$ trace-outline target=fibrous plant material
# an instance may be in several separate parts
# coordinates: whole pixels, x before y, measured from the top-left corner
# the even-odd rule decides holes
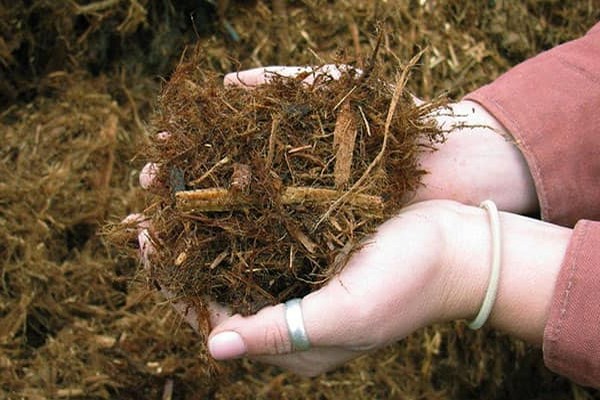
[[[150,277],[181,299],[199,307],[207,306],[200,299],[211,298],[228,305],[236,312],[251,313],[267,305],[305,294],[325,283],[343,267],[349,256],[388,217],[396,213],[418,186],[423,173],[418,164],[418,155],[441,137],[439,127],[426,116],[442,101],[417,105],[404,87],[411,67],[400,68],[396,82],[391,84],[379,78],[373,65],[362,72],[349,67],[339,67],[340,79],[334,79],[325,68],[306,74],[292,78],[269,74],[269,83],[250,88],[241,86],[223,87],[221,78],[203,68],[199,56],[192,56],[180,65],[164,88],[153,123],[156,135],[144,157],[158,164],[157,181],[163,186],[146,211],[152,222],[153,246]]]
[[[317,378],[304,379],[274,367],[243,361],[219,364],[221,368],[231,368],[227,384],[208,376],[204,342],[191,332],[159,294],[149,294],[144,279],[136,279],[137,252],[131,259],[116,255],[101,235],[93,233],[105,213],[113,222],[143,208],[136,176],[144,161],[133,158],[135,147],[147,139],[140,121],[147,121],[157,92],[157,78],[171,72],[185,46],[197,41],[204,44],[208,66],[222,73],[269,64],[312,65],[333,60],[343,49],[348,57],[359,59],[370,52],[376,39],[372,34],[376,21],[385,21],[384,47],[406,61],[418,50],[428,48],[406,85],[424,99],[444,91],[454,99],[490,81],[511,66],[550,47],[581,36],[600,19],[599,0],[570,2],[556,0],[498,1],[319,1],[286,2],[283,12],[271,0],[231,1],[217,13],[211,2],[202,0],[152,1],[53,0],[0,1],[0,114],[3,140],[0,181],[0,373],[0,399],[167,399],[170,381],[174,399],[318,398],[323,399],[413,398],[418,399],[592,399],[598,394],[549,372],[543,365],[541,351],[492,331],[469,332],[461,323],[440,325],[422,330],[396,344]],[[391,83],[397,59],[388,52],[380,52],[380,65]],[[114,163],[109,190],[92,182],[110,175],[110,154],[114,147]],[[110,132],[109,115],[118,115],[116,142],[98,131]],[[110,8],[81,13],[101,4],[113,4]]]

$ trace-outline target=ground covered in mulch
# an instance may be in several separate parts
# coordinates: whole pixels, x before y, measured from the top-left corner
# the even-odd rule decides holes
[[[545,370],[540,351],[492,331],[470,332],[461,322],[424,329],[395,345],[317,378],[303,379],[274,368],[246,361],[218,364],[208,362],[203,341],[170,309],[141,270],[137,259],[116,249],[103,234],[103,227],[150,205],[136,181],[145,160],[141,155],[155,133],[159,94],[181,61],[184,49],[203,48],[202,67],[217,79],[228,71],[273,64],[316,65],[347,60],[364,69],[379,38],[378,76],[394,85],[396,73],[424,48],[406,88],[427,100],[444,94],[452,100],[489,81],[517,63],[559,43],[580,36],[600,18],[598,1],[446,1],[183,1],[115,0],[93,1],[4,1],[0,2],[0,129],[3,141],[0,156],[0,397],[20,399],[71,398],[437,398],[554,398],[585,399],[597,396]]]

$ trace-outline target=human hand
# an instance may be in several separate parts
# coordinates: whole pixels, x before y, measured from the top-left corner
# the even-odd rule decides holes
[[[245,356],[283,367],[304,375],[314,375],[334,367],[348,360],[402,338],[417,329],[445,318],[452,318],[454,313],[443,299],[448,296],[442,293],[446,282],[453,280],[446,274],[452,270],[443,268],[448,263],[444,259],[449,252],[443,247],[431,252],[430,243],[448,243],[449,238],[443,236],[450,231],[452,210],[456,203],[440,201],[413,205],[380,227],[377,232],[349,261],[342,272],[321,289],[302,299],[302,308],[312,347],[310,351],[292,353],[284,316],[284,305],[268,307],[251,317],[233,316],[227,319],[227,314],[213,312],[211,324],[214,328],[209,338],[208,349],[214,357],[220,360]],[[154,251],[149,226],[140,222],[139,241],[142,261],[145,268],[151,272],[151,256]],[[185,304],[174,302],[174,306],[191,325],[198,329],[195,310]],[[148,189],[158,188],[153,166],[145,169],[140,179]],[[173,299],[173,295],[161,286],[162,293],[168,299]]]
[[[438,322],[474,317],[481,305],[489,277],[491,253],[490,228],[485,210],[449,201],[436,200],[419,203],[407,207],[396,217],[384,223],[370,240],[349,260],[344,269],[325,286],[303,298],[301,305],[305,329],[312,347],[308,351],[294,352],[287,329],[284,304],[264,308],[255,315],[246,317],[235,315],[216,326],[209,336],[209,349],[214,358],[223,360],[245,356],[283,367],[305,376],[315,376],[360,355],[401,339],[419,328]],[[569,229],[508,213],[501,213],[502,249],[502,266],[499,289],[489,322],[494,327],[535,344],[541,343],[556,280],[571,232]]]
[[[285,319],[285,306],[281,304],[263,309],[255,315],[247,317],[236,315],[216,326],[209,338],[209,349],[213,357],[221,360],[245,356],[279,366],[305,376],[314,376],[361,355],[401,339],[415,330],[445,318],[443,314],[447,307],[448,318],[452,312],[444,301],[448,296],[444,286],[449,280],[446,255],[450,253],[442,246],[431,252],[431,243],[449,243],[445,236],[449,229],[444,225],[452,223],[448,216],[455,205],[445,202],[430,202],[413,205],[382,225],[357,253],[352,256],[340,274],[329,281],[325,286],[303,298],[301,305],[304,323],[311,346],[309,351],[293,352]]]
[[[538,211],[539,207],[536,191],[528,166],[521,152],[512,139],[510,134],[495,118],[476,102],[463,100],[433,112],[431,116],[446,133],[444,142],[433,145],[435,151],[423,152],[420,159],[421,166],[427,173],[422,180],[422,186],[414,194],[412,202],[436,199],[449,199],[476,206],[486,199],[494,199],[499,209],[516,213],[529,215]],[[310,83],[319,75],[326,74],[334,80],[340,76],[339,69],[331,64],[319,68],[305,67],[289,67],[277,66],[258,68],[227,74],[224,79],[225,85],[238,85],[250,87],[266,83],[274,76],[306,76],[305,80]]]
[[[420,162],[423,169],[428,172],[422,179],[423,186],[415,193],[414,202],[442,198],[455,200],[465,204],[476,205],[487,199],[494,199],[499,209],[520,214],[530,215],[538,211],[539,207],[535,186],[528,166],[524,157],[509,133],[499,122],[478,103],[466,99],[449,105],[449,110],[440,110],[432,115],[443,130],[448,130],[445,141],[435,146],[435,151],[422,153]]]
[[[366,331],[354,330],[342,330],[340,336],[329,335],[335,333],[331,329],[321,334],[324,339],[319,341],[318,333],[316,345],[308,327],[310,338],[313,343],[313,351],[290,354],[279,354],[291,351],[287,334],[287,330],[281,330],[281,319],[283,315],[283,305],[267,308],[255,316],[244,318],[236,315],[228,320],[226,310],[214,308],[211,317],[211,325],[216,327],[210,336],[209,349],[216,358],[225,359],[244,355],[285,367],[306,375],[313,375],[333,367],[345,361],[372,349],[377,348],[402,337],[420,327],[439,320],[453,319],[474,314],[482,295],[473,304],[474,311],[470,313],[464,313],[466,293],[472,293],[472,288],[468,287],[466,292],[453,288],[458,293],[463,293],[462,297],[454,296],[452,302],[445,304],[444,308],[437,307],[439,301],[431,300],[426,310],[427,301],[416,305],[417,311],[413,310],[411,315],[413,319],[407,319],[404,326],[393,325],[393,320],[381,314],[376,315],[371,319],[365,319],[366,313],[359,310],[366,308],[373,307],[377,310],[379,306],[368,305],[359,307],[358,326],[370,328]],[[157,166],[151,164],[145,167],[140,179],[143,187],[150,188],[160,186],[155,179]],[[175,306],[189,322],[197,328],[197,320],[194,314],[194,310],[185,304],[175,304]],[[399,330],[382,329],[382,333],[376,337],[367,336],[373,333],[373,324],[381,321]],[[147,234],[140,236],[140,246],[149,254],[147,249],[152,249]],[[326,288],[307,296],[303,302],[304,309],[306,300],[314,297],[323,299],[322,295]],[[254,81],[243,73],[235,74],[236,79],[243,78],[245,84],[251,85]],[[326,308],[316,300],[314,309],[326,310],[331,301],[325,301]],[[342,289],[338,288],[339,293],[347,286],[342,280],[335,278],[329,283],[334,286],[336,281],[342,283]],[[426,286],[424,281],[414,277],[417,281],[416,286],[422,288]],[[399,286],[404,292],[410,293],[415,290],[405,286]],[[361,259],[363,252],[370,246],[365,246],[364,250],[356,253],[355,258]],[[363,334],[360,338],[344,336],[344,333],[353,334]],[[429,253],[418,252],[422,258],[433,257]],[[426,291],[429,299],[435,298],[434,292]],[[391,238],[392,234],[383,234],[383,243],[387,243],[385,237]],[[388,251],[387,255],[395,255],[393,245]],[[240,335],[239,330],[249,334],[249,339]],[[427,239],[429,243],[440,243],[436,240],[432,240],[433,235]],[[420,192],[415,195],[419,198],[420,193],[422,198],[427,198],[424,192]],[[225,78],[225,83],[231,83],[231,75]],[[361,300],[369,299],[368,294],[363,293]],[[311,79],[311,71],[303,71],[308,73],[305,79]],[[454,311],[452,307],[445,307],[450,303],[455,304]],[[163,292],[167,298],[172,297],[170,293],[165,293],[163,288]],[[364,325],[360,325],[362,320],[371,321]],[[401,315],[409,314],[409,311],[400,311]],[[225,333],[227,335],[217,337],[217,333]],[[242,341],[236,343],[235,339],[242,337]],[[434,117],[442,118],[447,116],[441,114]],[[412,224],[406,224],[405,229],[411,228]],[[463,312],[457,312],[457,307],[462,308]],[[367,252],[365,257],[369,258],[371,253]],[[264,341],[262,345],[256,343],[260,340]],[[448,278],[451,282],[462,279],[452,279]],[[355,279],[361,282],[365,277]],[[454,232],[454,236],[460,237],[461,235]],[[321,324],[330,325],[326,320]],[[260,71],[264,80],[264,70]],[[260,84],[260,76],[255,82]],[[356,267],[352,267],[350,271],[358,269]],[[377,294],[386,294],[377,290]],[[346,269],[341,275],[346,276]],[[342,328],[348,325],[345,321]],[[444,193],[443,187],[439,192]],[[416,205],[413,207],[420,207],[423,205]],[[422,265],[417,261],[415,265]],[[453,286],[446,283],[446,287]],[[431,267],[435,270],[440,267]],[[338,293],[333,291],[325,293]],[[343,314],[333,313],[338,316]],[[375,238],[379,238],[379,232]],[[149,263],[146,260],[147,269]],[[481,265],[477,266],[481,271]],[[351,261],[350,266],[355,261]],[[347,303],[352,303],[349,299]],[[334,322],[332,326],[337,326]],[[502,327],[502,322],[498,325]],[[534,326],[539,327],[539,323]],[[269,347],[270,342],[273,346]]]

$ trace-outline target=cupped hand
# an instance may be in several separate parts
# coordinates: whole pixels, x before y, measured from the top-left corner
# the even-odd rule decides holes
[[[443,267],[450,261],[444,258],[450,253],[443,248],[450,238],[446,237],[454,218],[456,203],[443,201],[432,201],[412,205],[382,225],[372,237],[366,240],[364,246],[352,256],[341,273],[330,280],[325,286],[303,298],[301,304],[305,328],[311,344],[309,351],[294,352],[288,333],[283,304],[264,308],[255,315],[246,317],[235,315],[215,327],[209,338],[209,349],[214,358],[223,360],[245,356],[280,366],[306,376],[313,376],[333,368],[351,359],[401,339],[417,329],[441,320],[455,318],[460,311],[458,303],[454,306],[449,299],[447,283],[452,281],[452,269]]]
[[[448,265],[446,244],[450,242],[447,236],[453,226],[456,203],[445,201],[430,201],[411,205],[381,226],[350,259],[340,274],[332,278],[325,286],[303,298],[301,304],[305,326],[311,345],[308,351],[294,352],[288,335],[284,304],[264,308],[253,316],[229,315],[225,308],[212,303],[211,318],[212,331],[209,337],[208,348],[213,357],[220,360],[248,357],[285,368],[301,375],[312,376],[331,369],[361,355],[401,339],[415,330],[439,321],[459,317],[458,302],[455,310],[446,292],[454,269],[444,267]],[[143,266],[150,274],[152,267],[150,260],[155,249],[152,244],[151,225],[140,216],[129,217],[137,222],[139,247]],[[198,331],[197,316],[193,307],[175,300],[174,295],[161,285],[161,292],[191,326]],[[161,185],[156,180],[157,165],[150,164],[143,171],[139,179],[148,190],[158,189]]]
[[[485,289],[486,276],[487,248],[481,241],[487,231],[485,216],[481,210],[449,201],[436,200],[413,204],[381,226],[375,234],[350,260],[342,272],[321,289],[306,296],[302,301],[304,321],[312,349],[302,352],[293,352],[287,330],[283,304],[266,308],[252,316],[229,315],[225,307],[212,304],[211,324],[214,328],[209,337],[209,349],[213,357],[222,360],[246,356],[284,367],[300,374],[311,376],[321,373],[360,355],[400,339],[417,329],[435,322],[473,316],[477,310]],[[449,110],[438,110],[430,116],[448,131],[446,141],[438,146],[437,151],[422,154],[421,164],[428,173],[424,178],[424,186],[415,193],[415,201],[434,199],[453,199],[469,204],[476,204],[487,198],[495,199],[500,209],[526,213],[534,211],[537,206],[535,190],[524,159],[502,126],[478,104],[467,101],[451,104]],[[457,260],[455,247],[461,247],[461,224],[465,223],[465,215],[477,215],[480,233],[472,235],[480,241],[468,249],[479,248],[478,268],[470,272],[470,282],[478,282],[464,291],[463,274],[453,267],[464,260]],[[268,82],[274,75],[295,76],[301,74],[308,83],[321,72],[309,67],[269,67],[229,74],[225,78],[225,84],[252,86]],[[140,175],[140,185],[150,190],[163,184],[156,180],[158,164],[147,164]],[[140,227],[139,241],[145,268],[150,269],[149,256],[154,249],[151,244],[148,225]],[[537,300],[538,323],[532,325],[534,333],[526,332],[520,336],[537,338],[545,309],[548,289]],[[186,304],[174,302],[174,306],[194,328],[198,329],[195,311]],[[326,74],[334,80],[340,71],[333,66],[327,66]],[[547,274],[548,281],[538,289],[552,287],[554,275]],[[501,312],[498,325],[511,330]],[[561,252],[564,235],[551,248]],[[163,295],[172,300],[172,294],[162,288]],[[535,265],[530,259],[525,265]],[[519,308],[519,303],[508,309]]]
[[[209,349],[214,358],[223,360],[246,356],[280,366],[306,376],[314,376],[331,369],[351,359],[401,339],[418,329],[433,323],[473,318],[481,306],[490,276],[492,252],[490,226],[486,213],[483,209],[445,200],[431,200],[407,206],[396,217],[385,222],[360,250],[351,257],[344,269],[325,286],[303,298],[301,304],[305,329],[312,347],[307,351],[294,352],[286,326],[284,304],[268,307],[251,316],[234,315],[215,327],[209,338]],[[501,268],[498,293],[487,324],[534,344],[541,343],[552,299],[555,284],[571,233],[569,229],[509,213],[500,213],[501,247]]]
[[[449,269],[442,267],[448,262],[444,258],[448,252],[442,247],[431,252],[430,244],[448,243],[447,233],[455,203],[443,201],[430,201],[410,206],[381,226],[350,259],[341,273],[330,280],[325,286],[303,298],[301,303],[305,325],[312,349],[302,352],[293,352],[288,334],[283,304],[265,308],[252,316],[230,315],[225,307],[211,303],[211,325],[213,329],[209,337],[208,348],[214,359],[225,360],[244,356],[282,367],[306,376],[313,376],[333,368],[349,360],[398,340],[419,328],[426,326],[450,315],[443,288],[449,280]],[[152,275],[151,255],[156,251],[152,243],[151,224],[140,214],[129,216],[128,221],[137,225],[141,261],[148,274]],[[158,282],[162,294],[194,329],[198,330],[197,315],[193,307],[177,301],[174,295]],[[161,184],[156,179],[158,166],[149,163],[140,175],[141,185],[150,190],[159,189]]]
[[[455,287],[452,283],[460,280],[454,268],[450,268],[453,238],[462,206],[455,202],[439,200],[419,203],[407,207],[395,217],[382,224],[373,236],[365,240],[364,245],[351,257],[343,270],[320,289],[304,297],[301,303],[304,325],[312,347],[307,351],[295,352],[289,338],[283,304],[264,308],[253,316],[230,315],[226,307],[210,302],[211,332],[208,341],[208,349],[215,359],[224,360],[246,357],[279,366],[304,376],[315,376],[357,357],[399,340],[416,330],[434,323],[463,317],[472,311],[461,296],[452,296]],[[151,226],[141,214],[133,214],[126,221],[137,226],[141,261],[147,272],[151,273],[151,256],[155,249],[152,243]],[[197,315],[193,307],[180,301],[159,282],[163,296],[172,302],[174,309],[198,332]]]

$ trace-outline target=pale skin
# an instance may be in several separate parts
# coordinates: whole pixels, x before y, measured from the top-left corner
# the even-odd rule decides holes
[[[302,304],[305,327],[313,348],[304,352],[293,352],[287,331],[283,304],[265,308],[252,316],[229,315],[224,307],[215,306],[212,317],[213,330],[209,337],[209,350],[214,358],[224,360],[246,356],[280,366],[302,375],[313,376],[334,368],[347,361],[401,339],[419,328],[439,322],[473,318],[480,308],[488,283],[491,261],[491,233],[486,211],[476,206],[485,199],[493,199],[501,210],[502,258],[499,292],[487,325],[537,345],[541,344],[556,281],[571,234],[570,229],[517,215],[535,213],[538,208],[535,187],[525,160],[505,129],[481,105],[468,101],[452,104],[453,114],[435,115],[438,123],[450,126],[458,121],[477,127],[454,129],[436,151],[422,154],[421,165],[429,172],[424,178],[424,186],[416,192],[412,204],[383,224],[363,248],[352,257],[342,272],[322,288],[304,297]],[[243,84],[250,86],[266,82],[269,76],[263,68],[226,75],[225,84]],[[140,178],[143,187],[152,188],[152,166],[147,166]],[[142,228],[140,241],[144,261],[152,250]],[[174,305],[194,327],[194,314],[181,305]],[[293,74],[297,69],[276,69],[278,73]]]

